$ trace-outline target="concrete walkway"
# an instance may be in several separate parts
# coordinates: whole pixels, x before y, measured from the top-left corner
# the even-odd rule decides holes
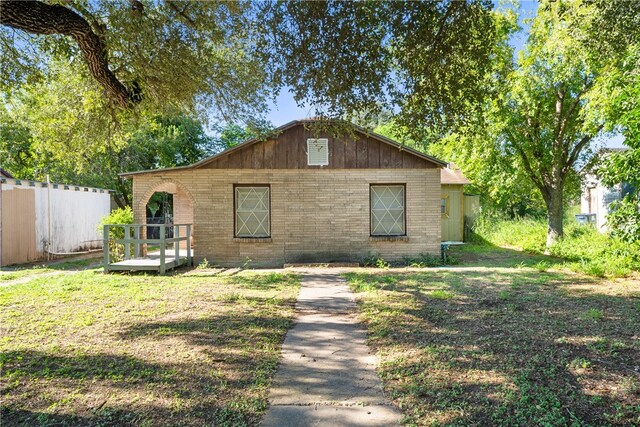
[[[302,287],[296,307],[298,314],[296,326],[288,332],[282,350],[282,360],[269,395],[270,406],[262,422],[262,427],[314,426],[396,426],[402,414],[387,401],[383,395],[381,383],[375,371],[377,359],[370,352],[365,343],[366,334],[363,326],[356,319],[354,296],[343,279],[337,273],[324,271],[312,271],[303,276]]]

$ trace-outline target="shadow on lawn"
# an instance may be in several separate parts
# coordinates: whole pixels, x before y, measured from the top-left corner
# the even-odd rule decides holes
[[[0,362],[3,367],[3,375],[11,377],[27,377],[31,379],[52,379],[61,378],[73,380],[102,380],[111,381],[114,387],[124,387],[135,382],[156,383],[164,382],[170,375],[170,370],[160,365],[148,363],[133,357],[103,354],[93,355],[61,356],[36,351],[26,350],[0,353]]]
[[[54,356],[45,353],[30,351],[2,353],[3,374],[13,379],[12,383],[3,388],[2,425],[79,426],[197,425],[208,423],[229,423],[233,425],[250,425],[257,415],[246,408],[227,407],[217,395],[221,386],[232,389],[244,386],[232,378],[221,376],[211,377],[206,375],[207,366],[202,365],[191,367],[184,364],[149,363],[130,357],[108,355]],[[128,391],[136,391],[138,397],[146,391],[153,390],[149,398],[161,396],[159,401],[138,406],[122,400],[119,394]],[[71,407],[69,402],[58,404],[67,400],[70,394],[91,396],[89,402],[79,402]],[[166,405],[166,400],[176,399],[186,402],[180,412]],[[20,397],[41,396],[27,407],[20,402]],[[56,402],[52,405],[47,404],[47,399]],[[43,405],[38,410],[31,407]],[[17,396],[17,400],[11,399],[11,395]]]
[[[409,416],[417,420],[426,413],[448,412],[447,425],[581,425],[626,424],[640,422],[640,396],[637,391],[623,392],[621,382],[628,381],[629,388],[640,387],[637,364],[640,357],[637,336],[640,325],[640,299],[609,295],[590,289],[575,292],[566,285],[594,285],[591,279],[515,269],[511,272],[430,272],[399,276],[389,275],[362,275],[361,279],[385,291],[384,296],[364,300],[363,307],[369,314],[369,330],[372,345],[384,348],[406,348],[412,356],[390,360],[383,364],[381,373],[392,396],[402,400]]]
[[[256,425],[266,405],[266,389],[277,367],[279,358],[278,348],[292,321],[282,316],[229,314],[201,319],[192,319],[135,324],[123,331],[112,345],[113,351],[123,347],[134,356],[102,353],[98,354],[62,355],[33,351],[13,351],[0,354],[3,378],[10,379],[2,390],[3,402],[2,425],[234,425]],[[137,396],[135,402],[123,400],[123,396]],[[77,399],[62,404],[70,394]],[[82,400],[85,395],[91,396],[92,402]],[[52,409],[52,404],[60,406],[60,410]]]
[[[0,410],[0,418],[3,426],[78,427],[131,427],[165,425],[178,426],[192,426],[196,427],[204,425],[239,426],[253,425],[256,423],[247,421],[244,411],[213,404],[191,409],[189,413],[177,413],[164,407],[152,405],[147,405],[144,411],[116,408],[106,406],[95,410],[88,409],[83,415],[44,412],[35,410],[19,409],[3,406]],[[212,421],[211,414],[224,414]],[[194,419],[196,413],[201,415]]]
[[[270,317],[259,315],[229,315],[225,316],[215,316],[199,319],[182,319],[166,321],[142,323],[130,326],[127,330],[121,333],[120,337],[124,339],[133,340],[144,337],[160,340],[174,337],[178,337],[190,345],[207,346],[242,345],[249,345],[264,342],[269,342],[273,343],[276,338],[284,338],[284,333],[291,327],[292,321],[286,317],[274,315]]]
[[[568,260],[548,255],[534,254],[513,249],[497,246],[477,236],[474,242],[463,245],[450,247],[448,254],[460,262],[463,266],[478,266],[511,268],[512,267],[532,267],[539,266],[543,264],[549,267],[560,266]]]

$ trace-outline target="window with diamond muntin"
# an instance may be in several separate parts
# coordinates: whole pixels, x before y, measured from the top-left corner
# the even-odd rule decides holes
[[[237,186],[235,189],[235,204],[236,208],[235,237],[270,237],[269,186]]]
[[[371,236],[396,236],[405,235],[405,185],[371,185],[370,189],[371,207]]]

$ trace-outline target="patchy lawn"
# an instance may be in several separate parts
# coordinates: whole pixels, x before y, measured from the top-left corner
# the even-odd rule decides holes
[[[346,276],[357,298],[370,334],[369,343],[381,358],[380,373],[385,389],[394,402],[402,408],[408,425],[442,425],[563,426],[640,425],[640,282],[631,279],[608,281],[557,271],[548,271],[547,261],[528,258],[523,264],[501,252],[497,255],[499,268],[478,253],[475,266],[415,272],[392,270],[364,273],[352,272]]]
[[[0,361],[2,400],[2,425],[134,425],[138,426],[185,425],[256,425],[266,407],[267,389],[278,365],[280,346],[286,332],[292,324],[293,308],[299,287],[297,276],[272,273],[242,273],[231,276],[178,275],[163,277],[139,275],[106,275],[94,270],[64,276],[36,277],[27,283],[0,287]]]
[[[88,258],[85,259],[66,261],[47,264],[32,264],[22,267],[7,267],[0,270],[0,284],[42,274],[52,274],[61,273],[67,271],[79,271],[101,262],[101,258]]]

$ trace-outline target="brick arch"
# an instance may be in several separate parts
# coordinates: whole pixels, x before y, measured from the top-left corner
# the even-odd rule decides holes
[[[141,199],[139,199],[136,205],[136,210],[141,209],[146,209],[146,205],[154,193],[160,191],[164,191],[163,187],[167,188],[167,186],[174,185],[178,188],[182,190],[188,197],[193,208],[196,204],[196,200],[186,186],[178,180],[164,178],[153,183],[149,186]],[[168,191],[173,194],[172,192]]]
[[[142,197],[134,201],[134,223],[146,223],[146,205],[154,193],[159,192],[167,192],[173,194],[174,198],[173,210],[175,223],[188,223],[192,224],[191,231],[191,246],[195,248],[195,240],[196,232],[194,222],[194,216],[196,201],[192,194],[186,186],[178,180],[174,179],[162,178],[149,183],[149,184]],[[143,234],[146,238],[146,229],[144,229]],[[180,245],[183,246],[184,241]]]

